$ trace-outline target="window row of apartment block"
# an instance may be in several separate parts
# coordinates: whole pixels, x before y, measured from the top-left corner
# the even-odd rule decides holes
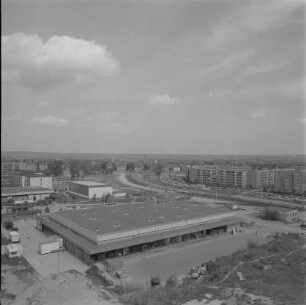
[[[288,193],[303,194],[306,190],[306,169],[287,169],[269,170],[271,169],[253,170],[248,167],[237,167],[215,166],[208,165],[210,166],[196,166],[188,168],[188,176],[190,181],[194,183],[200,183],[213,186],[226,186],[231,187],[246,188],[250,187],[255,188],[260,188],[273,187],[274,191]]]

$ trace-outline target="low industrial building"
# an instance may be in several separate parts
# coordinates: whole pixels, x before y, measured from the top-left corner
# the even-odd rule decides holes
[[[67,250],[84,262],[88,264],[92,262],[115,257],[127,255],[131,253],[140,252],[167,245],[186,241],[191,239],[202,238],[206,236],[231,231],[240,225],[240,220],[235,216],[235,212],[222,208],[209,207],[202,204],[196,204],[179,201],[163,203],[153,202],[112,206],[101,206],[89,209],[64,211],[53,213],[48,216],[38,218],[37,227],[42,231],[50,231],[62,237],[64,246]]]
[[[292,223],[293,222],[298,221],[298,210],[278,210],[277,213],[278,220],[288,223]]]
[[[45,188],[52,189],[52,177],[50,176],[46,176],[40,173],[34,173],[27,171],[29,172],[16,172],[13,176],[13,180],[14,186],[27,187],[41,187]]]
[[[113,195],[113,188],[111,185],[107,185],[102,183],[91,181],[73,181],[69,182],[69,193],[77,195],[86,198],[90,199],[93,198],[99,198],[103,197],[107,195]]]
[[[23,203],[27,201],[29,203],[34,203],[40,200],[43,200],[47,198],[53,193],[51,189],[39,187],[2,187],[1,190],[1,204],[4,205],[8,203],[13,201],[15,204],[19,204]]]

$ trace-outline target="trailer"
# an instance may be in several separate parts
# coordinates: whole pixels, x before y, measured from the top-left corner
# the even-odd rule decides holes
[[[5,246],[5,254],[10,258],[14,258],[21,257],[23,253],[23,247],[19,244],[10,244]]]
[[[50,241],[46,242],[40,243],[39,248],[39,253],[43,255],[46,254],[59,251],[61,250],[60,245],[61,244],[57,241]]]
[[[51,235],[49,238],[50,240],[59,242],[59,247],[62,248],[63,248],[64,244],[63,246],[63,238],[57,235]]]
[[[11,243],[19,243],[20,241],[20,236],[19,232],[15,231],[10,231],[9,234],[9,239]]]

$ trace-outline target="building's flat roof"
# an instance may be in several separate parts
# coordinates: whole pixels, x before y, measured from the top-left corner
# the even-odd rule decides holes
[[[97,234],[104,234],[135,229],[137,228],[150,227],[175,222],[220,214],[234,213],[224,208],[209,207],[202,204],[198,204],[179,201],[173,201],[175,202],[163,203],[158,203],[154,202],[131,204],[112,206],[103,206],[80,210],[69,210],[56,213],[64,218],[81,226]]]
[[[70,183],[78,184],[87,186],[91,187],[95,187],[102,186],[100,187],[111,186],[100,182],[90,181],[70,181]]]
[[[50,176],[48,176],[42,173],[35,173],[28,171],[17,171],[19,172],[15,172],[15,176],[18,176],[33,177],[47,178],[45,177],[53,178]]]
[[[120,240],[104,242],[99,245],[76,233],[67,228],[48,217],[44,217],[40,219],[42,223],[50,229],[59,235],[68,240],[72,242],[90,254],[105,252],[113,250],[130,246],[141,244],[148,242],[152,242],[158,239],[167,238],[177,236],[194,232],[198,230],[204,230],[216,227],[227,225],[235,224],[240,222],[240,218],[232,217],[222,220],[214,221],[210,221],[203,225],[199,226],[192,226],[176,229],[174,234],[173,230],[169,230],[164,232],[160,232],[156,234],[152,234],[145,236],[137,237],[130,239],[120,239]]]
[[[1,197],[7,196],[18,195],[26,195],[35,194],[48,193],[52,193],[53,191],[47,188],[37,187],[1,187]]]

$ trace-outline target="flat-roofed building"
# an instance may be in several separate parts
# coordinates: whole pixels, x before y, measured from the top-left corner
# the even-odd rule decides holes
[[[15,172],[13,180],[14,186],[27,187],[40,187],[52,189],[52,177],[50,176],[46,176],[42,174],[37,173],[25,172]]]
[[[1,185],[4,186],[8,185],[13,184],[13,176],[15,171],[19,171],[19,163],[17,162],[1,162]]]
[[[47,198],[53,193],[52,190],[46,188],[36,187],[1,187],[1,204],[6,204],[9,200],[13,200],[15,204],[27,202],[36,202]]]
[[[159,204],[154,202],[113,206],[101,206],[89,209],[64,211],[51,214],[47,217],[39,217],[38,226],[42,231],[47,230],[57,234],[63,238],[65,248],[83,261],[87,263],[113,257],[124,256],[130,253],[139,252],[171,244],[229,231],[240,224],[240,220],[236,216],[235,212],[222,208],[208,207],[202,204],[196,204],[178,201]]]
[[[193,166],[188,169],[189,180],[194,183],[202,183],[206,185],[236,187],[243,188],[247,187],[251,185],[251,169],[247,167],[235,167],[229,166],[209,165],[204,166]]]
[[[73,181],[69,182],[69,192],[85,198],[99,198],[103,197],[107,195],[112,195],[113,193],[113,188],[111,185],[107,185],[99,182],[89,181]]]
[[[299,195],[306,195],[306,170],[304,169],[298,169],[294,171],[294,176],[293,178],[294,182],[294,194]]]
[[[277,212],[277,216],[278,220],[288,223],[291,223],[298,220],[298,210],[278,210]]]
[[[290,194],[293,193],[294,187],[294,169],[277,169],[279,170],[274,170],[274,188],[273,188],[275,192],[286,193]]]

